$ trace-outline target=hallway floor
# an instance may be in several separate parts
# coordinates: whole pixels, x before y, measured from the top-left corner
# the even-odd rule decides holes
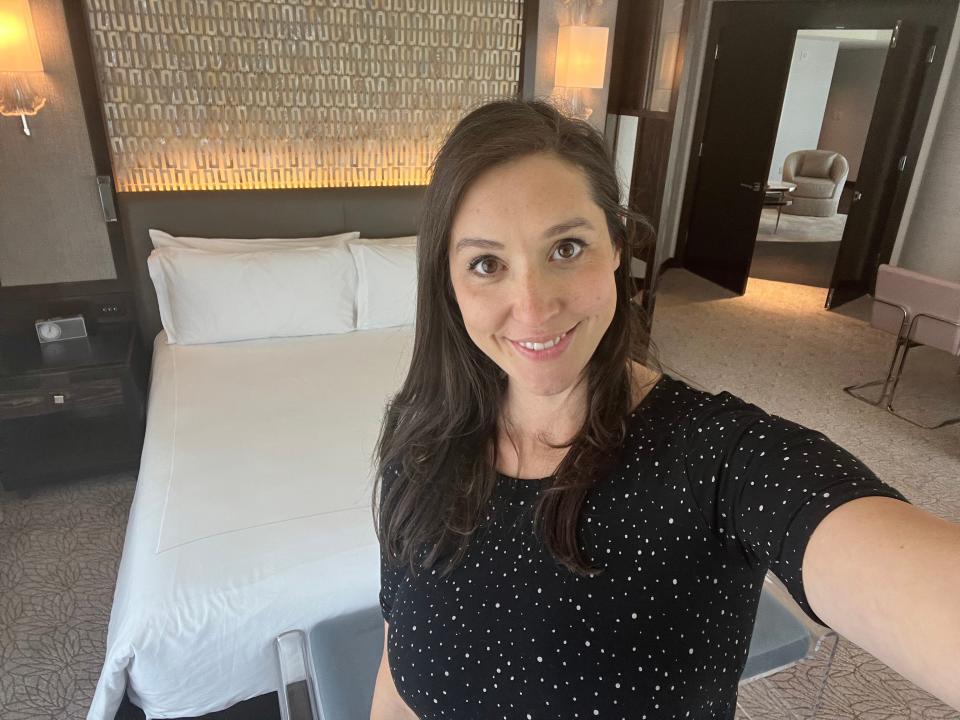
[[[829,287],[847,217],[843,213],[827,218],[797,216],[782,213],[778,229],[776,223],[777,211],[772,208],[763,208],[750,269],[750,277],[769,280],[807,285],[824,288]]]

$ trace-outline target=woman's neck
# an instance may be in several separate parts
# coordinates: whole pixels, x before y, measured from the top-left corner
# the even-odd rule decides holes
[[[505,431],[520,450],[550,450],[546,442],[554,445],[569,442],[582,426],[585,419],[587,404],[587,382],[585,377],[567,389],[553,395],[539,395],[508,383],[501,412],[501,434]],[[660,374],[634,361],[630,361],[631,394],[631,408],[636,406],[651,389]]]
[[[508,384],[501,412],[501,425],[513,441],[519,445],[521,451],[539,446],[547,449],[547,444],[567,443],[582,426],[586,410],[586,379],[563,391],[549,395],[539,395]]]

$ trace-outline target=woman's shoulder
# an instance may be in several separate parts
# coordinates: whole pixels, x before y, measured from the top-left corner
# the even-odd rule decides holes
[[[745,438],[744,434],[756,434],[761,439],[769,442],[775,438],[794,435],[799,431],[811,433],[810,429],[768,411],[747,399],[728,390],[711,391],[664,373],[663,379],[657,384],[658,399],[643,404],[650,407],[642,416],[653,424],[659,421],[669,426],[673,433],[686,439],[689,444],[706,443],[712,445],[735,443]]]
[[[755,417],[766,414],[762,409],[725,390],[715,393],[700,387],[693,381],[689,383],[665,371],[657,371],[634,362],[632,366],[633,390],[631,416],[646,419],[655,424],[672,426],[675,430],[677,425],[696,425],[698,418],[715,415]]]

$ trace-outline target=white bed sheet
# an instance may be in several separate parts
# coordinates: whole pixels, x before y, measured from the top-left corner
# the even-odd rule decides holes
[[[87,719],[112,720],[128,683],[130,697],[151,718],[190,717],[217,710],[280,687],[273,640],[283,630],[307,629],[318,621],[376,604],[379,585],[379,552],[370,512],[371,456],[387,399],[400,385],[409,362],[413,333],[409,327],[335,335],[190,346],[167,345],[162,332],[155,341],[146,435],[136,492],[132,504],[108,631],[106,659]]]

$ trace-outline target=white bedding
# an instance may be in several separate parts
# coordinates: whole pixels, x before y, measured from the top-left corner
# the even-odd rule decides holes
[[[125,688],[150,719],[198,716],[277,689],[279,682],[273,643],[276,634],[375,604],[379,587],[378,547],[370,515],[371,457],[386,400],[401,384],[413,346],[411,327],[333,335],[192,346],[167,345],[162,332],[155,341],[146,436],[137,487],[131,509],[108,632],[106,657],[88,719],[112,720]]]

